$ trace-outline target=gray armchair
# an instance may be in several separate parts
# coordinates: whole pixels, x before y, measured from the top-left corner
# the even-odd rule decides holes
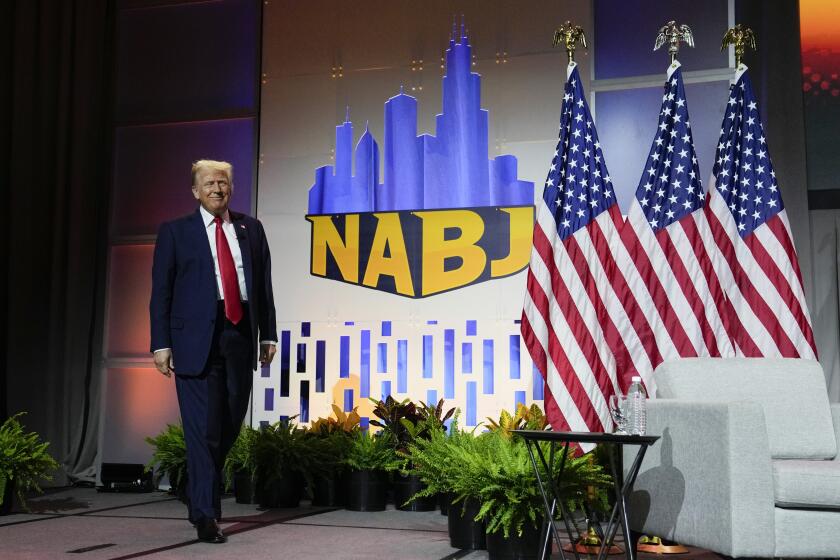
[[[829,404],[824,375],[817,361],[785,359],[715,359],[699,358],[665,362],[656,369],[657,397],[648,402],[647,433],[663,437],[648,451],[630,498],[631,526],[634,530],[704,548],[732,557],[840,557],[840,404]]]

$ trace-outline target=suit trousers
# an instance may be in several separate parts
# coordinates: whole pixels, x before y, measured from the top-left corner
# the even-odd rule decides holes
[[[224,461],[238,435],[248,407],[252,383],[252,346],[247,303],[243,302],[244,316],[236,326],[225,318],[223,301],[219,301],[211,349],[206,366],[200,375],[193,377],[176,375],[176,388],[184,430],[187,455],[189,518],[194,523],[202,519],[221,519],[220,490]]]

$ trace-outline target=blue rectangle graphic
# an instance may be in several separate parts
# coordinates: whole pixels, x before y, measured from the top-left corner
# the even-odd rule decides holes
[[[381,381],[381,400],[384,401],[391,395],[391,381],[387,380]]]
[[[301,337],[310,337],[311,331],[311,323],[309,322],[302,322],[301,325]]]
[[[462,345],[462,372],[466,374],[471,374],[473,371],[472,356],[473,358],[472,347],[472,343],[468,342],[464,342]]]
[[[291,332],[287,330],[281,331],[281,357],[280,364],[281,368],[280,391],[280,397],[289,397],[290,381],[291,342]]]
[[[345,335],[340,337],[339,374],[340,378],[349,378],[350,362],[350,337]]]
[[[539,401],[540,400],[544,400],[544,379],[535,363],[532,368],[533,384],[532,394],[533,400]]]
[[[454,329],[446,329],[444,332],[444,398],[449,399],[455,398],[455,357],[454,353],[455,341],[455,333]]]
[[[354,393],[353,389],[344,389],[344,412],[349,412],[353,410],[354,404]]]
[[[315,383],[315,392],[321,393],[325,391],[325,377],[326,345],[326,340],[318,340],[316,343],[316,360]]]
[[[465,420],[467,426],[477,426],[477,412],[476,408],[477,402],[477,382],[473,381],[468,381],[466,384],[466,405]]]
[[[525,405],[526,396],[526,392],[518,390],[514,392],[514,412],[519,408],[519,405]]]
[[[274,388],[266,388],[264,392],[264,411],[274,411]]]
[[[510,379],[520,379],[520,335],[510,335],[509,344]]]
[[[261,366],[260,368],[261,376],[262,378],[266,378],[270,377],[270,365],[265,365],[267,366]]]
[[[307,379],[300,382],[300,405],[298,422],[309,422],[309,391],[310,383]]]
[[[360,427],[363,432],[367,432],[369,428],[369,417],[362,416],[361,418],[360,416]]]
[[[387,373],[387,354],[388,348],[387,343],[381,342],[377,344],[377,373]]]
[[[494,343],[493,339],[485,339],[483,342],[483,394],[494,394]]]
[[[370,361],[371,339],[371,330],[361,330],[360,358],[360,386],[359,397],[364,400],[370,396]]]
[[[466,336],[475,336],[477,333],[477,320],[466,320]]]
[[[306,343],[298,343],[296,350],[296,373],[306,373]]]
[[[433,389],[427,389],[426,404],[432,406],[437,405],[438,399],[437,390]]]
[[[408,346],[408,341],[404,339],[399,339],[397,346],[397,393],[402,394],[408,392],[407,374],[408,358],[407,354]]]
[[[392,329],[392,325],[391,321],[382,321],[381,326],[381,336],[385,337],[386,336],[391,336]]]
[[[422,360],[423,370],[423,378],[433,378],[433,335],[423,335],[423,356]]]
[[[291,349],[291,332],[287,330],[283,330],[281,333],[280,364],[281,368],[281,373],[290,371]]]

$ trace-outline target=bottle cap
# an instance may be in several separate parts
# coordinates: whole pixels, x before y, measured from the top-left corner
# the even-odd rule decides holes
[[[641,377],[639,376],[632,376],[631,379],[632,382],[641,382]]]

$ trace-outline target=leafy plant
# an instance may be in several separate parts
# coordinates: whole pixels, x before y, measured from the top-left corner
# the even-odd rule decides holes
[[[484,445],[478,453],[467,453],[461,455],[463,474],[455,482],[456,501],[468,497],[476,497],[482,506],[475,520],[486,520],[488,533],[493,533],[501,529],[507,538],[511,532],[521,535],[525,522],[535,526],[543,515],[543,505],[536,476],[525,443],[519,438],[507,438],[502,430],[481,435]],[[571,456],[567,457],[562,479],[558,481],[558,490],[565,499],[569,510],[579,509],[590,496],[591,487],[599,490],[594,497],[604,508],[606,497],[604,489],[611,484],[611,478],[587,455],[577,457]],[[550,474],[540,468],[543,479],[551,475],[556,481],[559,474],[559,460]],[[546,443],[544,451],[548,452]]]
[[[225,484],[225,488],[229,491],[232,487],[235,473],[245,471],[249,476],[252,483],[255,481],[256,471],[256,458],[255,454],[256,446],[256,442],[260,431],[245,423],[241,428],[239,433],[226,458],[223,468],[223,476]]]
[[[7,419],[0,427],[0,503],[2,503],[7,484],[15,483],[16,494],[23,508],[28,511],[24,494],[31,490],[41,493],[42,489],[39,484],[41,480],[52,480],[52,472],[60,466],[47,451],[49,443],[41,441],[40,436],[35,432],[26,433],[22,424],[18,419],[25,413],[19,413]]]
[[[488,417],[489,427],[490,431],[499,432],[504,438],[510,438],[513,430],[545,430],[548,424],[547,419],[543,412],[538,405],[532,404],[530,408],[523,404],[519,404],[515,415],[511,415],[508,411],[502,409],[498,422]]]
[[[381,428],[390,438],[397,450],[405,451],[414,434],[408,431],[407,425],[416,426],[424,417],[415,404],[408,399],[397,401],[389,395],[385,401],[371,399],[375,404],[373,414],[379,420],[370,420],[370,424]]]
[[[538,407],[521,407],[515,416],[503,410],[495,429],[477,436],[459,429],[457,414],[450,428],[450,434],[431,433],[428,440],[417,439],[409,447],[414,472],[428,486],[414,497],[430,496],[440,492],[453,493],[453,504],[464,502],[468,498],[476,500],[482,505],[475,520],[485,520],[489,534],[502,530],[507,538],[512,532],[521,535],[526,522],[536,527],[543,514],[543,503],[536,477],[525,442],[520,437],[512,437],[511,429],[544,429],[544,416]],[[606,488],[611,487],[611,479],[589,453],[579,457],[568,455],[558,489],[565,498],[569,510],[580,509],[585,502],[606,510]],[[558,461],[551,475],[556,481],[560,473]],[[545,480],[548,474],[541,466],[540,476]],[[542,444],[544,453],[548,454],[548,444]]]
[[[445,413],[443,411],[444,399],[435,404],[427,404],[421,401],[420,407],[409,400],[397,401],[389,395],[385,401],[370,399],[376,404],[373,413],[379,420],[371,420],[370,424],[379,427],[390,436],[395,448],[401,456],[406,457],[411,442],[419,438],[427,439],[432,431],[445,432],[444,422],[454,414],[456,409],[452,408]]]
[[[356,407],[349,413],[345,413],[341,408],[332,403],[332,409],[336,417],[319,418],[311,423],[308,433],[322,436],[331,434],[335,432],[353,433],[359,430],[361,420]]]
[[[429,429],[439,429],[445,432],[445,422],[455,414],[456,410],[454,407],[449,409],[445,414],[443,411],[444,403],[444,399],[440,399],[436,404],[431,403],[427,404],[421,400],[420,414]]]
[[[358,471],[369,470],[395,471],[400,468],[401,462],[395,451],[391,436],[387,433],[372,435],[368,432],[361,431],[353,435],[345,461],[347,466]]]
[[[460,475],[461,468],[457,458],[465,453],[477,453],[484,440],[474,435],[475,430],[469,432],[459,429],[459,414],[455,413],[454,419],[450,426],[448,435],[441,430],[431,432],[428,439],[418,438],[409,444],[408,454],[411,458],[411,472],[417,475],[425,485],[425,488],[415,495],[412,499],[428,497],[442,493],[454,493],[457,479]]]
[[[187,454],[183,428],[181,424],[168,424],[156,437],[146,437],[145,441],[154,448],[152,458],[146,466],[146,470],[155,470],[155,485],[157,485],[164,474],[168,474],[173,488],[183,488],[187,474]]]
[[[254,442],[254,448],[255,478],[263,485],[270,484],[281,478],[290,474],[298,474],[311,483],[313,475],[313,467],[322,458],[307,436],[306,430],[295,423],[293,417],[287,420],[282,420],[259,429]]]

